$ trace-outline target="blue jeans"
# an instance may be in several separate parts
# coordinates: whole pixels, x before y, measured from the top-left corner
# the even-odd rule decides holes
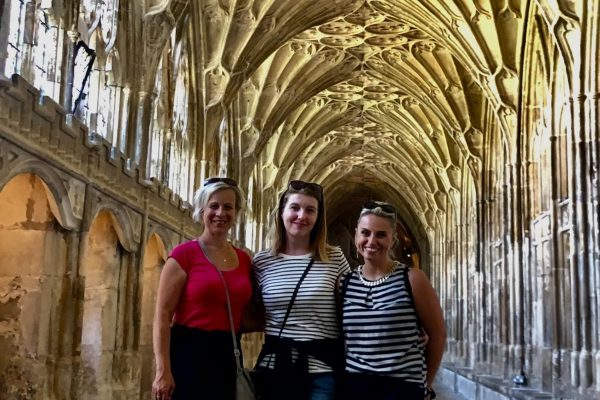
[[[309,374],[309,391],[308,395],[307,400],[335,400],[335,380],[334,373],[330,372],[325,372],[323,373],[317,373]]]
[[[279,374],[272,370],[260,371],[254,375],[254,381],[261,399],[264,400],[334,400],[336,396],[335,390],[336,384],[335,374],[327,372],[323,373],[298,374],[294,375],[289,373]]]

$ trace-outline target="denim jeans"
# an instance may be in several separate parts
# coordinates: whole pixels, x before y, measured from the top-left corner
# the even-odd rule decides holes
[[[335,400],[335,378],[334,373],[324,372],[326,373],[317,373],[309,374],[309,391],[308,395],[307,400]]]
[[[255,384],[262,400],[334,400],[336,396],[336,381],[334,373],[309,373],[302,376],[294,375],[288,376],[275,374],[271,371],[263,371],[253,376]]]

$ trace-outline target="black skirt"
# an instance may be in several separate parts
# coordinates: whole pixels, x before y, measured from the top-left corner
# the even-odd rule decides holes
[[[204,331],[179,325],[171,327],[170,355],[171,359],[171,366],[175,384],[172,400],[235,400],[235,389],[236,367],[231,332],[215,331]],[[237,339],[239,347],[239,335]]]

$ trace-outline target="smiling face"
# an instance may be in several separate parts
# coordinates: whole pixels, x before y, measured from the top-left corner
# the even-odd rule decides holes
[[[234,222],[236,215],[235,203],[236,199],[235,192],[230,189],[223,189],[217,191],[212,194],[203,210],[202,217],[205,228],[212,234],[226,234]]]
[[[281,217],[286,231],[286,235],[288,240],[292,239],[305,238],[310,236],[311,231],[315,225],[318,215],[318,200],[314,197],[298,193],[290,194],[281,214]]]
[[[390,220],[387,218],[372,214],[365,214],[359,219],[355,236],[355,243],[358,250],[366,262],[376,263],[389,262],[389,253],[394,243],[394,228]]]

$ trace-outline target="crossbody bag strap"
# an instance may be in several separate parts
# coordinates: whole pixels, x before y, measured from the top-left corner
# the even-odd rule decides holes
[[[237,342],[237,338],[235,332],[234,323],[232,315],[231,303],[228,288],[223,274],[221,270],[218,269],[214,263],[209,257],[205,248],[203,244],[199,239],[197,241],[202,251],[207,259],[213,266],[218,273],[224,285],[227,304],[228,314],[233,344],[235,360],[236,360],[236,366],[238,370],[242,368],[240,357],[241,354],[238,347]]]
[[[277,337],[281,338],[282,333],[294,303],[301,284],[307,275],[312,266],[314,262],[314,258],[313,260],[312,256],[308,264],[300,278],[293,292],[285,315],[279,332]],[[255,365],[259,365],[262,361],[265,355],[262,351]],[[267,366],[270,366],[273,356],[272,352],[269,356],[267,363]]]
[[[292,295],[281,327],[278,336],[280,338],[292,308],[301,284],[307,275],[312,266],[314,262],[314,258],[311,258],[307,266],[299,280],[296,286]]]

